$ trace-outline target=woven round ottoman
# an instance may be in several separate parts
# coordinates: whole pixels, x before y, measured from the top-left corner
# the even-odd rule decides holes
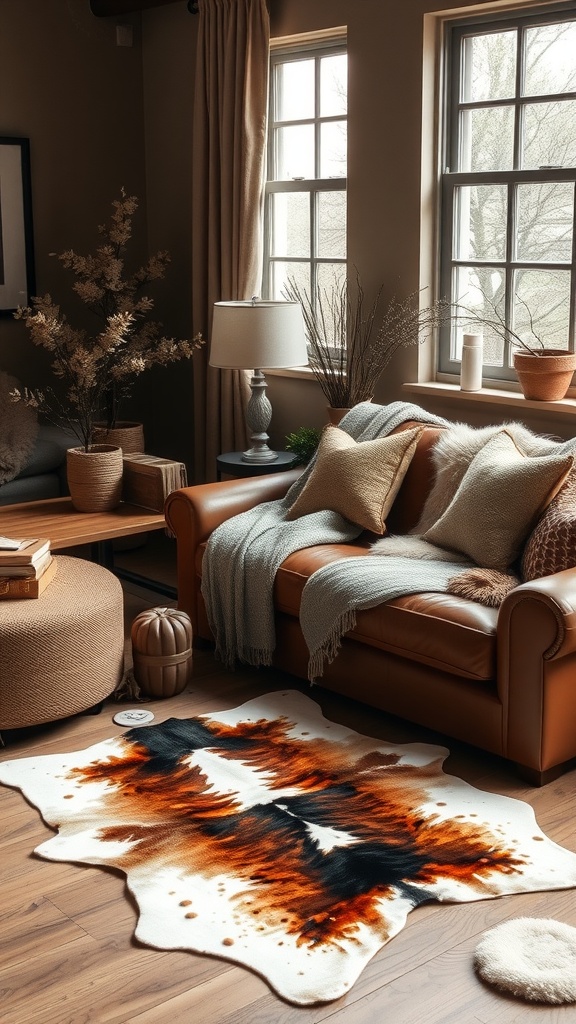
[[[123,675],[124,636],[123,617],[123,594],[120,582],[111,572],[99,565],[75,557],[57,556],[57,575],[38,598],[0,601],[0,729],[14,729],[64,718],[93,707],[113,691]]]

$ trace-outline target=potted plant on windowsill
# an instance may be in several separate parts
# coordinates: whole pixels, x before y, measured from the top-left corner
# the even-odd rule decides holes
[[[513,364],[523,394],[526,399],[540,401],[557,401],[565,397],[576,369],[576,352],[546,346],[536,327],[533,316],[527,304],[516,295],[517,301],[526,314],[528,327],[527,332],[535,341],[531,342],[526,340],[526,336],[508,325],[490,300],[484,295],[485,300],[492,309],[488,315],[479,315],[475,311],[459,305],[459,309],[464,309],[464,318],[467,324],[477,324],[490,330],[513,348]],[[456,319],[463,319],[459,313]]]
[[[387,304],[383,303],[381,286],[373,303],[367,307],[363,288],[357,273],[354,282],[337,282],[332,289],[317,288],[314,298],[291,277],[283,290],[286,299],[301,303],[309,349],[309,365],[327,400],[329,418],[336,423],[343,413],[358,403],[372,400],[377,383],[397,349],[424,342],[450,314],[450,305],[442,299],[423,309],[420,305],[420,292],[414,292],[403,300],[391,299]]]

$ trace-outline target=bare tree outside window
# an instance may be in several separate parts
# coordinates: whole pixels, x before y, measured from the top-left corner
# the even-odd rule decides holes
[[[575,280],[576,91],[576,13],[570,4],[570,12],[545,19],[531,15],[504,22],[479,21],[477,25],[454,25],[451,34],[452,76],[442,203],[443,227],[441,293],[486,321],[494,311],[530,344],[540,342],[546,348],[574,349],[576,285]],[[484,330],[484,362],[491,377],[513,377],[510,348],[500,333]],[[457,373],[466,320],[443,329],[439,369]]]
[[[269,298],[282,299],[288,280],[295,282],[302,292],[312,297],[322,291],[337,294],[346,278],[346,224],[347,122],[347,55],[343,41],[313,48],[304,47],[272,53],[268,157],[265,215],[265,256],[262,294]]]

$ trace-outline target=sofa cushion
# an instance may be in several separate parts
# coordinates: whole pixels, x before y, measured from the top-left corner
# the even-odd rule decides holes
[[[524,540],[536,518],[550,502],[560,488],[573,464],[573,457],[564,455],[526,456],[520,451],[511,435],[505,429],[496,434],[473,459],[448,507],[438,520],[424,535],[425,539],[442,547],[461,552],[469,557],[480,566],[505,571],[517,558]]]
[[[19,474],[20,477],[29,477],[56,471],[64,467],[67,449],[79,445],[78,439],[72,432],[50,424],[40,424],[38,434],[34,448],[28,460],[22,468]]]
[[[326,509],[336,512],[365,529],[382,535],[386,528],[386,518],[413,456],[422,428],[418,427],[397,434],[359,443],[339,427],[328,425],[323,432],[313,469],[305,485],[288,512],[289,520]]]
[[[522,580],[526,582],[553,574],[576,566],[576,473],[573,472],[538,521],[525,546],[521,564]]]
[[[347,635],[361,642],[469,679],[483,681],[492,679],[495,671],[497,610],[448,594],[430,593],[403,597],[358,612],[356,625]],[[310,575],[321,567],[339,559],[367,555],[370,541],[361,539],[355,543],[318,545],[291,554],[282,564],[277,573],[274,590],[275,607],[282,612],[298,618],[303,588]]]

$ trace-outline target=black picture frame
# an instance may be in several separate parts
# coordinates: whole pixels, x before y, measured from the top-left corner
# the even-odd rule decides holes
[[[30,159],[30,144],[27,138],[0,136],[0,315],[12,314],[18,306],[27,306],[35,289]]]

